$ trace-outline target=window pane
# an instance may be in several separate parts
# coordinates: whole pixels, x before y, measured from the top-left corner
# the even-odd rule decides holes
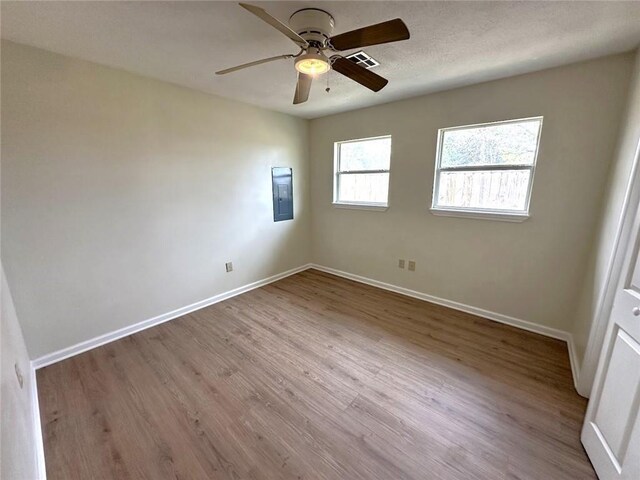
[[[389,173],[377,173],[375,174],[347,174],[339,175],[338,182],[339,187],[338,198],[338,202],[351,202],[378,203],[387,204],[388,193]]]
[[[531,170],[471,171],[449,172],[441,172],[439,185],[437,206],[450,207],[524,211],[526,207],[526,198]]]
[[[377,139],[339,143],[340,153],[340,171],[375,170],[389,170],[390,164],[390,160],[391,138],[381,138]]]
[[[445,130],[443,134],[441,161],[441,167],[496,165],[532,165],[535,159],[538,135],[541,121],[537,119],[513,123],[490,125],[453,130]]]

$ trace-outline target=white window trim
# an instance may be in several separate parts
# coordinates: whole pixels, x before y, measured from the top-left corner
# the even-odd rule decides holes
[[[521,223],[530,218],[529,214],[517,212],[481,210],[476,209],[470,210],[439,207],[440,208],[431,208],[430,210],[433,215],[440,216],[492,220]]]
[[[332,205],[337,208],[363,210],[380,211],[386,211],[389,207],[389,190],[386,203],[362,202],[350,201],[352,202],[342,201],[338,200],[339,184],[339,176],[347,174],[387,173],[389,176],[389,186],[391,177],[391,164],[388,169],[376,170],[361,170],[345,172],[339,172],[340,158],[340,145],[347,143],[367,141],[387,138],[391,140],[390,155],[390,165],[393,146],[392,136],[390,134],[334,142],[334,163],[333,186],[333,198]]]
[[[361,210],[384,211],[388,210],[389,207],[388,204],[366,203],[359,203],[333,202],[332,204],[334,208],[348,209]]]
[[[522,222],[530,218],[530,203],[543,125],[543,116],[537,116],[510,120],[473,124],[439,129],[437,143],[433,192],[430,210],[433,215],[468,218],[514,222]],[[502,125],[512,123],[517,123],[534,120],[541,121],[536,142],[536,151],[532,165],[507,165],[475,166],[451,168],[440,168],[441,161],[442,145],[445,132],[491,125]],[[436,202],[439,194],[440,172],[445,171],[476,171],[499,170],[518,170],[521,169],[531,171],[525,201],[525,210],[485,209],[437,206]]]

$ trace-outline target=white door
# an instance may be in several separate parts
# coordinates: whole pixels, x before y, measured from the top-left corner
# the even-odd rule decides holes
[[[619,282],[589,405],[587,411],[581,437],[583,444],[598,475],[601,480],[640,480],[640,277],[640,207],[634,223],[631,237],[623,266],[621,278]]]

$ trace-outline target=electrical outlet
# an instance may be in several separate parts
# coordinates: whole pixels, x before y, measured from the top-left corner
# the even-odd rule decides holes
[[[21,389],[23,388],[24,384],[24,378],[21,370],[18,364],[16,363],[15,362],[14,367],[15,371],[18,382]]]
[[[398,267],[402,269],[406,268],[405,267],[405,260],[403,259],[399,259],[398,263]]]
[[[408,263],[408,270],[411,271],[415,271],[416,267],[416,262],[410,260]]]
[[[226,272],[232,272],[233,270],[233,266],[232,262],[228,262],[226,263],[225,264]]]

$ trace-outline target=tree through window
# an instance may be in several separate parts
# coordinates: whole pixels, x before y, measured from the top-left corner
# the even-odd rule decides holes
[[[528,215],[531,190],[542,124],[542,117],[533,118],[459,127],[439,129],[434,190],[432,208],[434,212],[448,212]]]

